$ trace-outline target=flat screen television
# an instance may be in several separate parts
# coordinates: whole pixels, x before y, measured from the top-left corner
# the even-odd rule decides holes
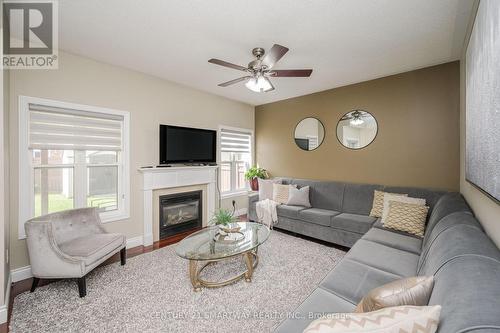
[[[200,129],[166,125],[160,125],[160,164],[193,163],[216,163],[216,148],[217,132],[213,130]]]

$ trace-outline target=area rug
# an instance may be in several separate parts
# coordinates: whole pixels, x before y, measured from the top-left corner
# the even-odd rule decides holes
[[[272,332],[318,285],[323,278],[341,259],[345,253],[338,249],[288,235],[274,230],[268,239],[259,249],[259,264],[250,283],[241,280],[231,285],[214,289],[204,289],[200,292],[193,292],[188,276],[188,262],[175,254],[175,245],[130,258],[125,266],[116,263],[96,269],[87,277],[87,297],[78,298],[76,281],[60,281],[39,288],[33,293],[26,292],[17,296],[14,301],[10,327],[12,332],[212,332]],[[205,270],[203,277],[216,280],[245,267],[240,259],[234,259],[229,262],[219,263]]]

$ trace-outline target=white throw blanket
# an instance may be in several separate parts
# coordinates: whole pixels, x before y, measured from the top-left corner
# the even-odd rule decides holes
[[[273,228],[274,224],[276,224],[278,219],[277,218],[277,212],[276,208],[279,204],[279,203],[269,199],[265,199],[256,203],[256,214],[259,222],[267,226],[271,229]]]

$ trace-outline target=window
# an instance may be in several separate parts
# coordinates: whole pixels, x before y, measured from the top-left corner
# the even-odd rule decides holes
[[[237,129],[226,127],[221,127],[220,132],[220,189],[223,194],[228,195],[248,190],[248,183],[244,177],[245,172],[248,170],[252,163],[252,153],[253,133],[249,130]]]
[[[67,209],[86,207],[98,207],[103,223],[128,218],[129,189],[128,142],[129,116],[126,112],[27,97],[20,97],[20,137],[19,144],[20,154],[19,194],[20,203],[19,236],[24,239],[24,222],[30,218]]]

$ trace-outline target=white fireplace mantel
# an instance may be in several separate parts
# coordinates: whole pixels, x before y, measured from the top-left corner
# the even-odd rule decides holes
[[[207,210],[210,215],[215,211],[217,194],[217,188],[216,184],[217,178],[217,166],[180,166],[178,167],[165,167],[143,168],[139,169],[143,176],[142,188],[144,197],[143,202],[144,206],[143,223],[143,245],[148,246],[153,244],[153,191],[163,189],[197,185],[207,185]]]

